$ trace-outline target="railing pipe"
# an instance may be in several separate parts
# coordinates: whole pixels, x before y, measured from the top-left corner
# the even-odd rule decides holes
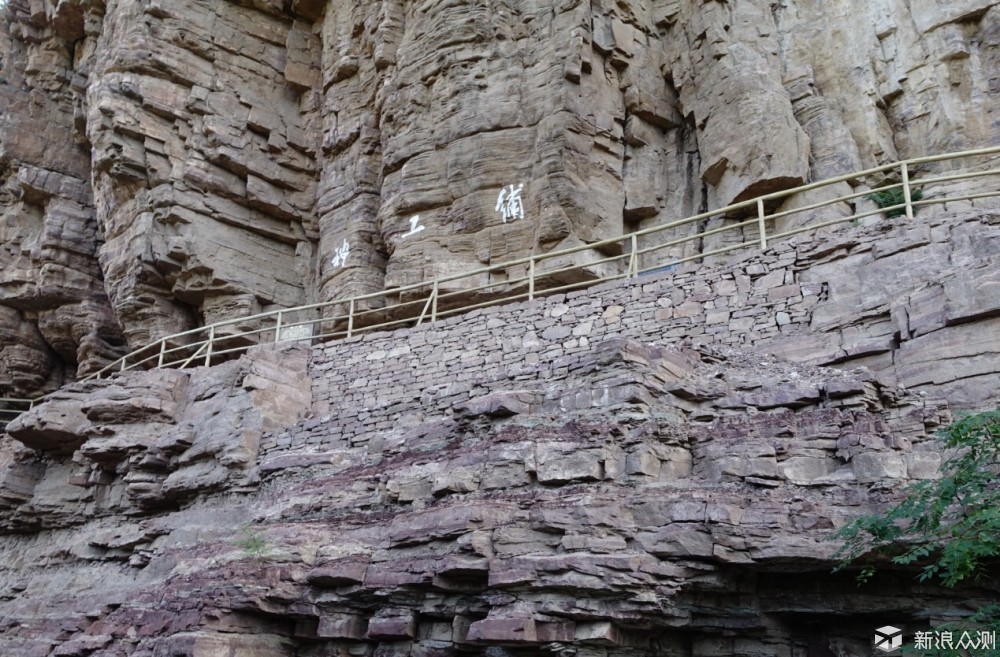
[[[276,319],[275,338],[274,342],[276,343],[280,342],[280,338],[282,329],[283,311],[278,311]]]
[[[419,316],[416,321],[416,325],[418,326],[422,324],[425,317],[427,316],[433,302],[433,287],[432,290],[432,294],[428,296],[424,304]]]
[[[355,300],[353,297],[350,301],[349,306],[347,337],[352,337],[355,311]]]
[[[761,251],[766,251],[767,245],[765,222],[766,217],[763,199],[757,199],[758,223],[760,246]]]
[[[902,161],[900,165],[904,198],[906,219],[913,220],[914,216],[911,196],[911,192],[908,166],[906,161]]]
[[[205,360],[205,366],[207,367],[211,365],[211,360],[214,343],[215,335],[215,325],[213,324],[210,328],[208,340],[207,345]]]
[[[638,277],[638,243],[637,245],[638,237],[634,232],[631,236],[631,251],[629,263],[628,278],[634,278]]]
[[[436,280],[434,280],[431,296],[432,300],[431,315],[431,322],[433,323],[437,321],[438,310],[439,282]]]
[[[208,345],[208,342],[203,342],[193,354],[192,354],[186,359],[182,361],[178,360],[170,364],[179,364],[177,369],[185,369],[189,364],[197,359],[205,349]]]
[[[160,348],[158,357],[157,368],[162,368],[164,363],[166,344],[166,338],[160,340]]]
[[[534,299],[535,285],[535,258],[531,257],[528,262],[529,266],[529,270],[528,283],[529,287],[528,298],[529,301]]]

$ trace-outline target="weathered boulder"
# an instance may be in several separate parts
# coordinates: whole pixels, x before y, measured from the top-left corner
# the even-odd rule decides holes
[[[190,371],[162,370],[101,382],[84,384],[53,394],[46,402],[19,416],[6,427],[7,435],[44,458],[62,459],[72,455],[78,466],[72,479],[80,486],[104,480],[113,473],[122,474],[123,498],[111,501],[111,508],[122,510],[135,505],[141,508],[172,507],[200,492],[218,488],[253,465],[263,433],[295,422],[309,409],[309,380],[306,374],[306,347],[286,346],[276,350],[254,351],[227,365]],[[9,460],[6,486],[19,496],[32,491],[24,489],[27,473],[43,466],[41,460],[28,467],[23,461]]]

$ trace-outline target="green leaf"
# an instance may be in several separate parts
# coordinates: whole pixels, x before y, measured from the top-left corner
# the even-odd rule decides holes
[[[1000,482],[996,473],[1000,470],[1000,409],[963,417],[939,432],[942,448],[948,456],[942,466],[939,480],[915,482],[904,489],[902,501],[881,513],[858,517],[830,537],[843,543],[836,554],[838,571],[857,564],[863,565],[858,581],[868,581],[874,574],[874,564],[887,558],[898,566],[917,565],[921,567],[918,577],[921,581],[937,579],[947,586],[954,586],[965,580],[984,576],[987,562],[1000,554]]]

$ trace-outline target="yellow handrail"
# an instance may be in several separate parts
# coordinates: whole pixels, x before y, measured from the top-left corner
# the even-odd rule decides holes
[[[36,399],[24,399],[0,397],[0,429],[4,429],[9,422],[15,419],[25,411],[33,407],[36,403],[42,399],[41,397]]]
[[[554,252],[532,255],[475,270],[381,291],[231,319],[167,336],[132,352],[83,379],[88,380],[139,367],[187,366],[193,362],[210,365],[213,357],[241,352],[273,331],[273,343],[320,339],[326,337],[349,337],[360,332],[422,323],[495,304],[526,299],[612,280],[626,278],[736,250],[756,246],[764,251],[772,241],[900,208],[911,219],[916,207],[930,204],[984,198],[998,195],[998,191],[921,200],[913,199],[912,188],[1000,174],[998,168],[944,175],[920,180],[912,178],[916,166],[979,156],[1000,155],[1000,146],[905,160],[768,194],[689,217],[616,237]],[[767,233],[766,221],[848,202],[876,192],[902,188],[903,202],[895,206],[870,210],[781,232]],[[793,195],[896,170],[902,180],[796,208],[767,214],[765,208]],[[752,231],[752,236],[741,233],[739,242],[679,257],[668,257],[649,266],[640,266],[638,257],[730,231]],[[684,237],[672,238],[656,245],[639,247],[639,239],[712,218],[735,218],[742,220]],[[346,314],[294,321],[294,313],[311,313],[335,307],[347,308]],[[504,273],[499,281],[451,289],[448,284],[459,280],[485,276],[488,281],[497,273]],[[577,253],[603,251],[605,257],[581,263],[564,263],[557,260]],[[291,327],[311,326],[307,334],[286,339],[281,335]],[[627,270],[600,274],[595,268],[621,263],[627,264]],[[219,329],[259,321],[258,327],[230,332]],[[466,297],[466,303],[454,306],[440,305],[453,297]],[[558,275],[579,271],[581,280],[568,280]],[[324,332],[321,325],[342,323],[342,327]],[[237,346],[217,344],[242,338],[246,340]],[[381,299],[383,304],[370,307],[363,302]],[[511,277],[512,270],[522,268],[524,275]],[[402,309],[413,308],[412,315],[400,316]],[[362,318],[374,321],[363,326],[358,323]],[[207,339],[187,341],[208,333]],[[490,292],[495,287],[505,292]],[[555,267],[545,268],[550,261]]]
[[[613,238],[545,254],[533,255],[470,271],[372,293],[236,318],[170,335],[125,356],[87,378],[99,378],[117,369],[133,369],[153,360],[156,356],[148,356],[132,363],[127,362],[155,347],[160,353],[195,349],[199,356],[209,350],[203,362],[210,364],[214,341],[275,331],[275,342],[310,340],[322,335],[313,330],[310,335],[292,340],[281,340],[282,325],[276,320],[298,313],[349,305],[347,316],[318,318],[297,322],[296,326],[344,321],[348,324],[347,335],[427,321],[428,317],[450,315],[496,303],[534,297],[567,285],[539,289],[539,278],[551,278],[556,274],[586,270],[617,259],[613,257],[546,270],[539,264],[561,257],[631,243],[631,253],[625,252],[632,275],[675,264],[679,264],[757,244],[766,249],[769,237],[773,239],[881,213],[898,207],[911,217],[915,206],[937,202],[963,200],[969,197],[914,201],[909,193],[913,186],[975,178],[1000,173],[995,170],[941,176],[924,181],[911,179],[909,173],[915,165],[1000,153],[1000,146],[907,160],[771,193],[714,210]],[[764,230],[766,221],[850,201],[875,192],[903,188],[904,204],[854,214],[835,220],[767,236]],[[903,182],[889,184],[792,209],[770,214],[764,212],[765,204],[805,192],[898,169]],[[754,239],[642,268],[637,267],[636,258],[664,248],[755,225],[759,235]],[[650,247],[638,248],[638,239],[706,219],[724,217],[740,211],[756,210],[752,219],[707,230]],[[519,281],[527,282],[527,293],[500,294],[490,301],[471,300],[467,305],[431,312],[443,298],[460,295],[466,296],[495,287],[509,287]],[[528,276],[444,292],[441,288],[454,281],[504,272],[526,265]],[[252,322],[275,320],[274,329],[266,327],[224,334],[220,339],[213,336],[219,328]],[[409,296],[420,292],[419,304],[414,300],[358,311],[363,301]],[[208,332],[210,338],[171,348],[164,345]],[[621,278],[618,272],[585,281],[589,284]],[[386,320],[358,327],[357,319],[364,316]],[[405,306],[417,306],[413,317],[397,317]],[[232,353],[247,348],[236,346],[215,354]]]

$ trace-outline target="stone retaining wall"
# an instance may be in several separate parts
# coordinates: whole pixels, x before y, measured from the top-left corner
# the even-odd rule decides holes
[[[682,343],[750,348],[811,365],[869,366],[881,382],[948,399],[955,406],[984,407],[997,395],[992,381],[1000,370],[1000,255],[1000,234],[996,211],[951,211],[924,211],[911,225],[884,222],[861,229],[849,226],[789,240],[762,254],[749,254],[739,262],[709,269],[697,268],[610,284],[525,302],[483,309],[412,329],[362,335],[316,347],[313,359],[315,420],[286,433],[268,436],[262,446],[262,459],[300,448],[321,449],[348,439],[356,446],[383,432],[404,431],[450,415],[452,406],[496,391],[558,385],[596,342],[622,337],[665,346]],[[597,402],[583,392],[573,404],[585,407]]]

